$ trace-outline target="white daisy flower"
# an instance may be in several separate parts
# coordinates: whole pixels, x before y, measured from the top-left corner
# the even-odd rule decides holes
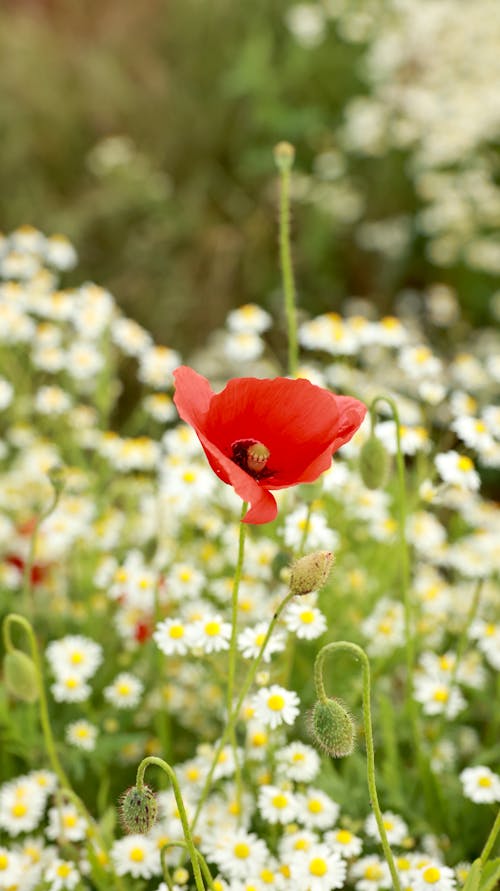
[[[352,880],[357,891],[379,891],[379,889],[388,889],[392,887],[392,881],[388,865],[376,855],[368,855],[353,863],[350,869],[350,879]]]
[[[471,491],[477,491],[480,486],[480,478],[478,474],[475,470],[473,461],[467,455],[461,455],[453,449],[445,453],[440,453],[436,455],[434,460],[438,471],[442,480],[446,483]]]
[[[306,889],[310,891],[331,891],[344,886],[346,875],[346,864],[337,852],[332,852],[325,844],[316,844],[306,852],[297,852],[290,860],[289,865],[291,877],[295,887]]]
[[[238,648],[245,659],[255,659],[258,655],[268,630],[269,625],[265,622],[261,622],[252,628],[248,627],[238,634]],[[285,642],[283,634],[279,631],[274,631],[266,646],[263,659],[266,663],[270,661],[274,653],[283,651],[285,647]]]
[[[162,390],[171,383],[171,376],[174,369],[181,364],[181,358],[179,352],[164,346],[154,345],[156,346],[146,346],[141,352],[139,356],[139,363],[138,376],[139,380],[155,389]]]
[[[159,649],[166,655],[185,655],[192,644],[192,626],[189,626],[180,619],[169,618],[159,623],[156,627],[153,637]]]
[[[258,334],[262,333],[270,327],[272,323],[272,318],[266,311],[256,304],[249,303],[229,312],[225,322],[231,331],[236,333],[249,332]]]
[[[421,867],[414,872],[412,887],[417,891],[431,891],[453,891],[456,885],[456,878],[453,870],[439,863],[432,862]]]
[[[293,821],[298,815],[298,802],[297,797],[291,792],[273,785],[265,785],[259,790],[258,805],[261,814],[263,818],[272,824],[287,824]]]
[[[492,771],[486,766],[477,766],[464,769],[459,776],[463,786],[463,792],[465,796],[476,803],[491,803],[496,801],[500,801],[500,777]]]
[[[10,851],[8,848],[0,846],[0,888],[4,889],[15,888],[20,888],[23,875],[26,869],[26,864],[23,858],[19,852]]]
[[[338,804],[331,799],[321,790],[310,787],[307,792],[299,797],[299,809],[297,820],[309,829],[327,829],[332,828],[338,817],[340,809]]]
[[[85,818],[81,816],[76,808],[71,802],[57,807],[50,808],[48,812],[48,825],[46,829],[46,834],[49,839],[53,840],[63,838],[68,842],[76,842],[81,841],[87,837],[89,827]]]
[[[279,771],[283,773],[286,777],[297,782],[307,783],[314,779],[318,773],[320,768],[320,758],[316,750],[300,741],[296,741],[276,752],[276,758]]]
[[[142,682],[135,676],[126,672],[122,672],[116,677],[112,684],[106,687],[103,692],[106,700],[119,709],[131,709],[136,707],[139,702],[144,688]]]
[[[67,725],[65,734],[67,742],[72,745],[85,751],[94,751],[98,732],[98,727],[83,719]]]
[[[319,608],[300,601],[290,603],[283,619],[288,630],[295,633],[299,639],[313,640],[322,635],[327,630],[327,622],[325,617]]]
[[[442,714],[451,720],[465,708],[467,703],[461,692],[456,686],[452,687],[442,678],[431,677],[425,674],[415,676],[414,696],[416,700],[422,704],[424,714],[431,715]]]
[[[3,785],[0,789],[0,828],[4,829],[11,837],[23,832],[32,832],[39,824],[45,808],[46,796],[40,787],[34,780],[28,776],[18,778]]]
[[[81,340],[72,343],[68,350],[65,362],[68,373],[76,380],[83,381],[87,381],[95,377],[103,367],[104,363],[104,357],[94,344]]]
[[[382,814],[382,820],[387,837],[390,844],[400,845],[408,835],[408,826],[402,818],[392,812],[388,811]],[[365,822],[365,831],[368,836],[374,839],[380,840],[380,835],[375,816],[372,812],[367,818]]]
[[[259,690],[252,698],[251,703],[254,710],[254,715],[256,719],[273,729],[283,724],[293,724],[300,710],[299,707],[300,701],[298,696],[294,691],[290,691],[278,685],[275,684],[270,687]]]
[[[59,674],[66,672],[77,675],[84,680],[90,678],[100,666],[103,660],[103,649],[101,645],[89,638],[79,635],[68,635],[55,641],[51,641],[46,648],[46,656],[54,673]]]
[[[80,674],[74,671],[63,671],[56,679],[55,683],[51,685],[51,692],[56,702],[82,702],[87,700],[92,692],[91,687],[88,685]]]
[[[192,643],[193,647],[198,647],[208,654],[223,651],[229,649],[229,643],[231,636],[231,624],[222,620],[221,615],[208,616],[194,623],[192,631]]]
[[[356,857],[361,853],[362,847],[362,839],[345,828],[331,830],[325,833],[323,837],[325,843],[344,858],[349,859]]]
[[[45,871],[44,876],[44,880],[49,883],[51,891],[63,891],[64,888],[70,891],[76,887],[81,878],[80,874],[76,869],[73,863],[56,857]]]
[[[270,857],[267,847],[264,842],[253,833],[249,833],[243,830],[237,830],[236,832],[223,835],[210,852],[210,857],[230,880],[245,878],[251,868],[253,873],[263,867]]]
[[[157,846],[148,836],[139,834],[131,834],[114,842],[111,849],[111,856],[117,875],[130,875],[134,878],[141,878],[148,879],[161,873],[160,852]]]
[[[226,335],[224,342],[224,352],[227,358],[232,362],[251,362],[256,360],[262,355],[264,348],[264,343],[258,335],[252,332],[243,332],[239,333],[230,333]]]

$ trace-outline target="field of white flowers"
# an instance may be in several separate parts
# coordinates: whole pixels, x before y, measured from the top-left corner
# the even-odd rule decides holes
[[[289,351],[288,367],[281,367],[267,340],[275,319],[253,303],[230,312],[225,329],[194,359],[197,375],[173,346],[156,345],[147,331],[121,313],[112,295],[94,282],[64,289],[60,280],[76,263],[76,251],[67,239],[22,226],[0,244],[0,593],[4,656],[0,701],[0,890],[89,889],[127,891],[330,891],[334,889],[418,891],[493,891],[499,880],[500,737],[499,508],[491,495],[500,463],[500,337],[495,329],[468,330],[454,290],[439,283],[401,303],[401,316],[377,318],[370,303],[352,298],[340,313],[296,320],[286,202],[281,213],[281,249]],[[278,154],[285,203],[290,159],[284,146]]]

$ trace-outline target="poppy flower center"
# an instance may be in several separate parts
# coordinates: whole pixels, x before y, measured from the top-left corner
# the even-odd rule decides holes
[[[270,456],[270,450],[262,443],[252,439],[247,439],[243,440],[238,440],[232,443],[232,460],[253,477],[257,478],[270,475],[270,471],[266,469],[267,462]]]

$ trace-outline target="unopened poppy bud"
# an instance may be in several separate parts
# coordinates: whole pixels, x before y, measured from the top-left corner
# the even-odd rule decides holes
[[[9,693],[14,697],[20,700],[29,703],[35,703],[39,697],[39,686],[36,668],[32,659],[25,652],[15,649],[5,654],[3,665],[4,680],[5,686]]]
[[[366,487],[370,489],[379,489],[385,485],[389,473],[390,461],[390,456],[382,441],[372,434],[364,444],[361,450],[360,457],[360,471],[362,479]]]
[[[120,801],[120,819],[124,829],[128,832],[133,833],[147,833],[155,824],[158,813],[158,804],[156,795],[150,787],[144,785],[142,786],[134,786],[128,789],[123,795]]]
[[[289,587],[291,592],[296,595],[304,595],[322,588],[327,581],[334,561],[334,556],[332,552],[326,551],[318,551],[300,558],[292,565],[291,570]]]
[[[281,170],[290,170],[293,164],[295,156],[295,149],[293,145],[285,141],[281,141],[274,148],[274,157],[277,167]]]
[[[336,699],[317,700],[309,717],[309,731],[314,742],[319,748],[332,757],[344,757],[352,753],[354,745],[355,731],[352,719],[342,704]]]

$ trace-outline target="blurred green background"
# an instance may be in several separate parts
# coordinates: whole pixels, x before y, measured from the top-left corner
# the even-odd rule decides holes
[[[294,211],[294,245],[301,306],[312,314],[340,308],[345,298],[355,294],[376,303],[380,312],[389,312],[401,290],[424,288],[433,281],[447,282],[458,289],[467,314],[476,325],[490,321],[489,298],[495,288],[492,274],[457,261],[437,268],[429,258],[425,239],[411,223],[421,204],[407,166],[410,152],[392,148],[373,156],[340,149],[337,135],[350,100],[369,91],[363,58],[371,39],[351,41],[338,32],[334,15],[323,21],[321,39],[298,40],[287,18],[296,5],[286,0],[252,0],[252,4],[221,0],[143,0],[139,3],[107,0],[4,0],[0,12],[1,95],[0,122],[2,208],[0,226],[6,232],[27,222],[47,233],[63,232],[73,240],[81,259],[76,271],[65,278],[65,285],[90,279],[109,288],[125,311],[152,331],[157,340],[185,351],[200,344],[209,330],[221,325],[230,307],[254,300],[276,312],[280,306],[277,237],[277,183],[271,148],[282,138],[296,145],[298,193]],[[386,219],[410,228],[411,235],[396,252],[364,248],[358,232],[365,221]],[[326,209],[317,157],[340,161],[340,187],[336,209]],[[347,183],[347,195],[342,199],[342,179]]]

